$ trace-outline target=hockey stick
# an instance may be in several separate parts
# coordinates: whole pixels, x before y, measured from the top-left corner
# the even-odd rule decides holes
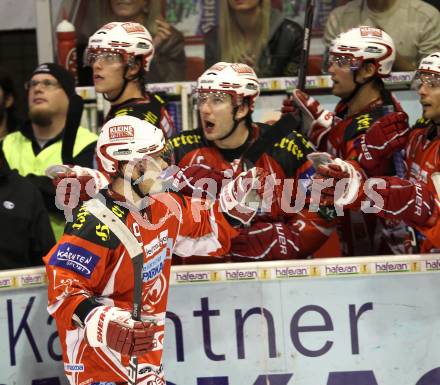
[[[298,78],[297,89],[304,91],[305,89],[306,77],[308,65],[309,52],[310,48],[311,34],[312,30],[314,13],[315,5],[315,0],[307,0],[305,12],[303,44],[301,54],[298,73]]]
[[[63,137],[61,156],[63,164],[73,164],[73,150],[75,142],[77,131],[81,121],[82,114],[84,103],[82,98],[79,95],[75,94],[70,97],[64,130]]]
[[[142,289],[142,278],[143,254],[142,243],[138,240],[124,223],[103,203],[98,199],[94,198],[84,203],[86,209],[100,221],[109,227],[109,228],[121,242],[127,251],[132,261],[134,273],[133,306],[132,318],[137,321],[141,321]],[[137,385],[137,374],[138,362],[137,357],[132,356],[129,363],[128,382],[129,385]]]

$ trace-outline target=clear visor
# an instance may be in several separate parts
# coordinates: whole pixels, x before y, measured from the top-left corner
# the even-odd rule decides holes
[[[349,70],[354,71],[359,69],[362,65],[362,60],[349,55],[331,53],[329,54],[327,70],[333,65],[340,68]]]
[[[94,63],[100,60],[107,64],[118,63],[122,63],[126,61],[127,54],[123,50],[105,49],[97,49],[87,48],[84,53],[84,66],[93,66]]]
[[[417,70],[414,76],[412,83],[413,88],[418,89],[423,85],[428,86],[426,87],[433,88],[440,87],[440,73],[420,70]]]
[[[198,90],[193,95],[195,99],[195,103],[199,108],[204,105],[208,104],[212,106],[217,106],[232,102],[232,96],[231,94],[219,91],[202,91]]]

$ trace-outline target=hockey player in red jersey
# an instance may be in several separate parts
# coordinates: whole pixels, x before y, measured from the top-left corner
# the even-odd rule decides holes
[[[235,175],[254,166],[262,168],[276,177],[285,193],[280,205],[274,205],[270,213],[259,213],[249,226],[241,227],[239,236],[233,240],[230,254],[223,258],[211,258],[211,261],[258,261],[303,258],[309,256],[322,245],[332,231],[330,227],[331,219],[321,212],[311,212],[305,209],[298,212],[299,205],[293,210],[294,204],[299,203],[306,193],[308,183],[314,171],[312,164],[306,157],[313,150],[312,145],[302,135],[295,131],[299,121],[290,116],[277,122],[273,126],[252,122],[252,114],[260,89],[259,81],[253,69],[246,64],[219,62],[204,72],[198,79],[196,101],[198,108],[200,126],[196,129],[182,132],[169,140],[176,157],[176,164],[182,167],[198,165],[204,165],[211,170],[211,176],[219,172],[231,176]],[[208,259],[194,257],[182,258],[179,263],[201,263]],[[292,182],[289,189],[287,179]]]
[[[255,168],[240,174],[223,187],[218,203],[208,203],[173,193],[162,193],[161,180],[169,162],[162,131],[149,123],[130,116],[121,116],[108,121],[101,130],[97,146],[97,152],[103,168],[112,177],[109,187],[77,209],[65,229],[65,233],[44,259],[48,278],[48,311],[56,320],[63,353],[64,368],[71,385],[108,383],[127,384],[129,357],[137,357],[137,384],[164,384],[162,362],[164,327],[171,259],[172,254],[187,255],[195,252],[201,255],[225,254],[229,249],[231,239],[237,232],[222,215],[247,223],[256,214],[256,206],[251,204],[253,199],[261,204],[261,187],[267,174]],[[142,260],[139,277],[134,277],[135,268],[131,260],[131,249],[137,240]],[[128,242],[113,229],[117,222],[136,241]],[[133,302],[140,303],[140,320],[132,319]],[[109,213],[104,220],[91,211],[96,205]],[[140,282],[142,301],[134,301],[133,291]]]
[[[417,245],[417,251],[421,253],[440,252],[440,223],[439,219],[440,195],[440,52],[435,52],[422,60],[415,74],[415,81],[423,110],[423,117],[417,121],[410,134],[404,153],[404,158],[406,165],[406,179],[395,177],[381,177],[384,183],[374,187],[375,192],[381,196],[384,204],[374,206],[379,209],[378,215],[385,218],[402,220],[415,229]]]
[[[85,63],[93,68],[93,79],[96,92],[103,94],[105,99],[111,103],[111,108],[106,118],[108,120],[116,116],[127,115],[134,116],[160,127],[169,138],[174,132],[174,127],[171,119],[165,108],[165,101],[158,95],[145,91],[145,75],[149,68],[154,55],[154,49],[150,33],[143,25],[133,22],[111,22],[98,29],[89,39],[88,45],[84,57]]]
[[[304,130],[317,148],[350,162],[362,172],[369,176],[403,174],[403,162],[398,153],[405,145],[409,132],[407,117],[398,102],[385,87],[382,79],[390,75],[395,56],[395,48],[391,37],[380,29],[364,26],[360,26],[341,34],[333,41],[329,54],[329,66],[328,70],[333,82],[332,93],[341,98],[334,112],[324,110],[318,101],[299,90],[293,90],[293,103],[299,108],[303,117]],[[340,221],[339,231],[344,255],[364,255],[398,253],[406,252],[401,243],[406,234],[405,226],[395,221],[380,221],[374,216],[348,210]],[[285,110],[289,110],[292,100],[286,102]]]
[[[109,120],[116,116],[133,116],[146,121],[161,128],[168,138],[175,130],[173,122],[165,107],[165,101],[158,95],[145,91],[145,75],[149,68],[154,55],[154,49],[149,31],[142,24],[131,22],[112,22],[101,27],[90,38],[84,56],[85,64],[91,66],[93,71],[93,79],[96,92],[103,94],[105,99],[111,103],[111,108],[105,120]],[[85,184],[93,177],[96,181],[96,193],[105,180],[105,175],[97,175],[94,171],[89,169],[64,165],[63,167],[51,168],[47,173],[53,178],[56,171],[59,182],[63,177],[78,178],[83,181],[80,193],[83,200],[91,197],[85,190]]]

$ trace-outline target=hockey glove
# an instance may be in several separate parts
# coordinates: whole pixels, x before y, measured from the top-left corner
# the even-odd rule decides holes
[[[116,307],[104,306],[100,306],[93,309],[87,317],[85,321],[85,335],[88,344],[93,347],[107,347],[126,356],[141,356],[154,348],[156,343],[154,336],[157,328],[155,323],[151,322],[133,320],[129,312]]]
[[[255,167],[239,174],[236,178],[225,185],[220,192],[219,200],[222,211],[230,217],[244,224],[250,223],[259,208],[268,212],[272,204],[276,198],[275,189],[275,178],[262,168]]]
[[[100,190],[108,185],[108,180],[100,171],[80,166],[62,165],[54,165],[46,169],[46,175],[52,179],[52,183],[56,190],[56,198],[61,205],[69,205],[69,202],[85,201],[95,196],[98,192]]]
[[[168,170],[166,177],[164,179],[164,189],[170,191],[176,191],[188,196],[207,198],[214,200],[217,198],[223,184],[225,180],[229,180],[231,179],[227,171],[222,172],[217,171],[206,165],[202,164],[196,164],[180,168],[177,166],[171,166]]]
[[[295,105],[300,109],[302,117],[303,127],[303,131],[314,145],[318,148],[324,135],[326,135],[332,128],[338,119],[333,112],[323,109],[322,105],[316,99],[297,89],[292,92],[292,95]]]
[[[292,97],[290,95],[283,100],[283,104],[281,109],[281,113],[284,115],[285,114],[294,113],[294,114],[298,112],[298,109],[295,104]]]
[[[319,203],[328,206],[335,205],[335,209],[352,204],[358,200],[362,184],[364,179],[361,173],[349,162],[337,158],[331,160],[327,160],[326,163],[318,164],[315,163],[316,172],[312,179],[312,195],[311,197],[312,203]],[[313,162],[313,158],[322,153],[313,153],[308,156]]]
[[[355,142],[358,152],[358,161],[362,168],[367,171],[370,175],[375,175],[374,170],[378,168],[385,160],[390,158],[395,152],[403,149],[407,142],[409,130],[408,117],[406,113],[402,112],[393,112],[381,118],[372,124],[369,128],[366,133],[361,135]]]
[[[434,225],[436,221],[438,211],[432,194],[424,187],[417,183],[414,183],[408,180],[392,176],[374,179],[377,181],[384,181],[379,184],[373,184],[366,193],[372,199],[372,191],[378,194],[372,200],[372,206],[379,210],[377,214],[382,217],[388,219],[392,219],[403,220],[407,225],[412,226],[430,227]]]
[[[295,259],[298,255],[298,248],[295,244],[292,233],[286,225],[282,223],[268,223],[258,222],[251,225],[251,227],[240,229],[240,234],[232,240],[230,254],[232,261],[258,261]]]

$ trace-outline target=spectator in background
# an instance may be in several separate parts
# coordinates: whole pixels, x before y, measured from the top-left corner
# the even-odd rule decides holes
[[[277,9],[271,9],[270,0],[225,0],[220,2],[219,25],[210,30],[205,36],[205,67],[208,68],[220,61],[245,63],[254,68],[256,73],[260,77],[293,76],[297,74],[301,51],[303,35],[302,29],[295,21],[284,17]]]
[[[0,240],[0,269],[10,269],[42,265],[42,258],[56,242],[51,228],[47,211],[40,193],[34,185],[18,174],[17,170],[11,170],[1,153],[0,156],[0,226],[2,233]],[[17,121],[15,114],[15,91],[11,76],[4,70],[0,68],[0,140],[10,133],[16,130]]]
[[[157,0],[105,0],[108,2],[107,13],[105,17],[105,22],[116,21],[124,22],[131,21],[139,23],[146,27],[153,37],[153,43],[155,50],[155,54],[154,59],[151,64],[151,68],[145,79],[148,82],[163,82],[180,81],[185,79],[185,62],[184,39],[182,33],[165,21],[161,11],[162,2]]]
[[[395,62],[393,66],[393,71],[410,71],[415,70],[422,57],[426,56],[432,52],[440,50],[440,12],[430,5],[420,0],[352,0],[346,4],[336,8],[329,14],[324,33],[324,41],[327,53],[332,41],[341,33],[358,26],[365,25],[381,29],[389,34],[394,41],[397,50]]]
[[[40,193],[36,187],[22,176],[15,170],[11,170],[6,163],[4,158],[0,156],[0,226],[1,230],[0,243],[0,269],[11,269],[35,266],[43,264],[42,258],[56,242],[50,225],[48,213]]]
[[[46,167],[62,163],[61,151],[64,129],[66,122],[69,103],[69,98],[75,94],[74,79],[71,73],[57,64],[45,63],[38,66],[34,71],[26,87],[28,91],[29,120],[22,126],[20,130],[7,135],[2,142],[0,152],[2,152],[9,167],[18,171],[20,175],[24,176],[38,188],[42,194],[47,208],[51,216],[51,223],[56,239],[60,237],[63,231],[65,220],[55,204],[55,192],[50,179],[45,174]],[[73,163],[86,167],[93,167],[93,163],[97,135],[79,126],[73,149]]]
[[[0,140],[2,139],[9,133],[16,130],[17,122],[14,103],[16,96],[11,76],[4,70],[0,67]]]

